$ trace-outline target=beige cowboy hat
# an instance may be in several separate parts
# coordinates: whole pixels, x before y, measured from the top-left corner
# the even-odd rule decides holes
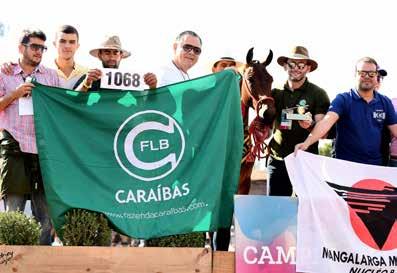
[[[219,58],[213,63],[212,68],[216,67],[217,64],[221,61],[228,61],[235,62],[235,65],[237,68],[243,65],[244,64],[240,62],[235,60],[234,58],[230,57],[221,57]]]
[[[310,59],[308,51],[305,47],[301,46],[297,46],[293,48],[290,55],[288,56],[281,56],[277,59],[277,63],[282,66],[283,66],[287,63],[288,59],[301,60],[306,60],[307,62],[311,67],[311,68],[310,72],[315,70],[318,66],[317,62],[311,59]]]
[[[122,53],[122,58],[126,58],[130,56],[131,54],[130,52],[124,49],[122,49],[120,38],[116,35],[112,35],[114,36],[106,36],[104,41],[101,43],[99,47],[91,50],[90,51],[89,53],[93,56],[97,58],[98,58],[99,50],[104,49],[113,49],[120,50]]]

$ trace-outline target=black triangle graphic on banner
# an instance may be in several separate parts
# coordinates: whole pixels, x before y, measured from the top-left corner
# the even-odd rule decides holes
[[[349,206],[363,222],[379,248],[382,249],[397,218],[397,188],[385,186],[383,190],[372,190],[359,188],[355,188],[343,186],[326,181],[329,186],[333,188],[335,192],[345,200]]]

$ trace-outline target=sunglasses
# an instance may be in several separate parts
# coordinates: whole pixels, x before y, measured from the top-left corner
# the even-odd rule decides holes
[[[296,69],[296,68],[300,70],[303,70],[307,65],[306,63],[302,62],[296,62],[291,61],[287,62],[288,67],[291,69]]]
[[[47,47],[43,45],[37,44],[22,44],[26,47],[28,47],[33,51],[38,51],[45,52],[47,49]]]
[[[200,55],[201,53],[201,48],[188,44],[184,44],[182,47],[184,51],[188,53],[188,52],[193,51],[194,54],[196,55]]]
[[[372,78],[378,75],[378,71],[370,71],[358,70],[357,73],[359,76],[363,77],[370,76],[368,77]]]

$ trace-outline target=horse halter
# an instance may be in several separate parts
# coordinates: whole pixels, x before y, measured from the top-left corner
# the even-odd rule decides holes
[[[270,94],[270,90],[260,90],[261,92],[254,93],[244,70],[242,77],[241,95],[242,105],[242,109],[252,106],[255,110],[256,116],[249,126],[248,130],[249,136],[253,141],[248,153],[245,158],[247,162],[254,162],[256,158],[259,160],[263,158],[267,160],[270,154],[270,150],[265,141],[270,135],[274,119],[272,112],[264,118],[267,110],[274,111],[274,99],[270,96],[265,95],[261,96],[256,94]],[[271,60],[271,59],[265,62],[266,67]],[[260,73],[260,69],[253,72]],[[250,56],[250,63],[252,60],[252,56]],[[273,108],[268,106],[273,105]],[[249,59],[247,55],[247,61]],[[247,72],[251,74],[251,71]]]

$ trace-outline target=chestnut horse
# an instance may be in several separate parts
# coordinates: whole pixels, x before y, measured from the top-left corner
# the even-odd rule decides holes
[[[238,194],[248,194],[251,182],[251,175],[254,163],[256,158],[261,159],[269,156],[269,151],[265,141],[269,137],[276,114],[274,101],[271,95],[271,87],[273,80],[272,76],[267,72],[267,66],[271,63],[274,53],[270,50],[266,60],[262,63],[253,59],[253,48],[248,50],[246,57],[246,64],[242,73],[241,88],[241,108],[243,117],[244,131],[244,145],[243,156],[241,160],[241,165],[240,178],[238,188]],[[256,114],[255,119],[248,126],[248,113],[250,107],[254,109]]]

